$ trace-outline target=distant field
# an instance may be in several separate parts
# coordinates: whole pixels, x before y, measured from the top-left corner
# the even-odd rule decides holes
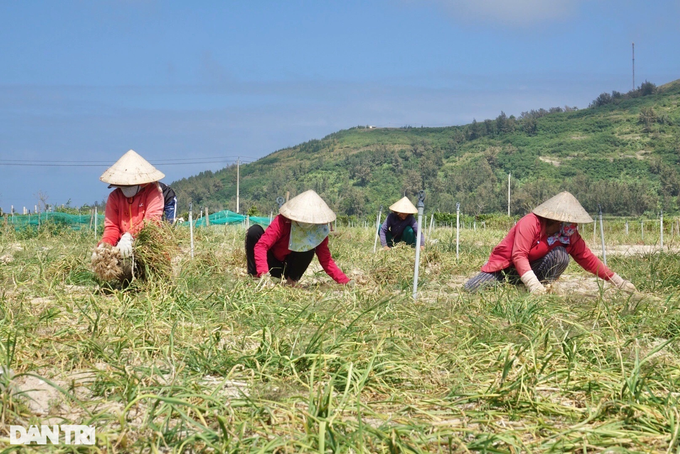
[[[680,257],[676,251],[678,236],[667,231],[663,251],[659,251],[659,233],[650,221],[643,239],[638,224],[631,223],[627,236],[621,222],[607,230],[608,264],[639,288],[634,296],[610,288],[572,263],[548,296],[535,297],[509,285],[474,296],[460,291],[462,283],[477,271],[506,230],[499,228],[462,229],[458,261],[454,229],[436,228],[422,257],[418,301],[411,300],[414,250],[405,247],[373,254],[373,228],[340,227],[330,240],[335,261],[357,284],[353,289],[334,284],[315,260],[297,289],[278,285],[261,289],[245,274],[244,227],[210,227],[196,230],[194,259],[190,258],[188,229],[180,226],[175,232],[183,254],[174,258],[175,282],[135,283],[126,290],[104,290],[89,270],[89,257],[96,241],[92,232],[46,227],[21,231],[0,227],[0,348],[2,407],[0,446],[9,448],[9,424],[94,424],[97,432],[97,447],[80,447],[80,451],[133,452],[401,452],[532,452],[595,451],[676,452],[680,447],[680,361],[678,339],[680,332]],[[592,225],[584,227],[583,238],[599,247],[599,226],[594,241]]]

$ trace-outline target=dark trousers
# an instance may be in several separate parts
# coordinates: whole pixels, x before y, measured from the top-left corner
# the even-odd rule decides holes
[[[416,234],[411,226],[406,226],[401,235],[397,237],[393,237],[389,229],[386,233],[386,242],[389,247],[393,247],[400,242],[404,242],[410,246],[415,247],[417,238]]]
[[[267,251],[267,259],[269,272],[272,277],[281,278],[281,276],[294,281],[299,281],[311,262],[314,256],[315,250],[314,249],[304,252],[291,252],[281,261],[276,258],[271,250]],[[257,272],[254,250],[256,244],[264,233],[264,229],[259,225],[252,225],[246,233],[245,246],[247,261],[247,270],[249,275],[256,276]]]
[[[558,279],[568,266],[570,258],[569,254],[563,246],[557,246],[542,258],[530,263],[531,267],[539,281],[544,282],[552,282]],[[475,292],[484,288],[490,286],[506,281],[515,285],[521,283],[520,277],[516,269],[512,266],[502,270],[491,273],[481,272],[469,280],[464,284],[464,288],[471,292]]]

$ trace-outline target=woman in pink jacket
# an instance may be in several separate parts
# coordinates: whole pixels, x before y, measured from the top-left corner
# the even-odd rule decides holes
[[[315,254],[325,272],[338,283],[347,285],[351,281],[337,266],[333,260],[328,245],[329,224],[335,220],[335,214],[315,191],[309,190],[291,199],[280,208],[280,214],[275,217],[266,231],[259,225],[254,225],[247,231],[245,243],[248,274],[258,277],[268,274],[276,278],[286,277],[287,283],[294,286],[300,279],[308,267]]]
[[[109,194],[106,206],[103,238],[97,246],[101,247],[104,242],[117,248],[122,257],[127,257],[131,255],[134,238],[147,221],[160,221],[163,213],[164,201],[161,189],[157,181],[166,176],[133,150],[129,150],[112,166],[103,173],[99,180],[109,184],[109,188],[117,188]]]
[[[508,234],[493,250],[488,260],[482,267],[480,273],[465,283],[464,288],[472,292],[506,281],[517,284],[521,281],[531,293],[546,293],[543,283],[556,281],[567,267],[571,256],[583,268],[603,279],[611,282],[618,287],[628,291],[635,291],[634,285],[609,269],[589,249],[577,231],[577,223],[589,223],[594,221],[573,195],[568,192],[562,192],[535,208],[533,212],[521,218]]]

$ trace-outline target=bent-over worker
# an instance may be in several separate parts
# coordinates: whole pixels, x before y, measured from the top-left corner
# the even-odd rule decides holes
[[[294,286],[300,279],[316,254],[321,265],[326,273],[337,282],[341,284],[347,284],[351,281],[337,266],[333,260],[328,245],[329,224],[335,220],[336,215],[316,192],[309,190],[291,199],[280,207],[280,214],[273,219],[266,231],[259,225],[253,225],[247,231],[245,243],[248,274],[258,277],[268,274],[276,278],[286,277],[287,283]]]
[[[106,205],[104,231],[103,236],[97,247],[101,247],[105,243],[117,247],[121,256],[126,257],[131,256],[134,237],[148,221],[160,221],[163,213],[164,203],[162,191],[158,183],[165,175],[133,150],[129,150],[114,164],[101,175],[100,180],[109,184],[109,188],[117,188],[109,194]]]
[[[391,212],[380,227],[380,239],[383,249],[388,250],[399,242],[403,242],[408,245],[415,246],[417,240],[418,224],[414,215],[418,212],[416,208],[407,197],[404,197],[389,207]],[[424,232],[421,232],[421,249],[424,249],[425,241]]]
[[[577,223],[589,223],[594,221],[573,195],[568,192],[562,192],[539,205],[530,213],[520,219],[507,235],[493,250],[488,261],[481,267],[481,272],[466,282],[463,288],[473,292],[504,281],[517,284],[521,281],[531,293],[546,293],[543,283],[549,283],[557,280],[567,267],[571,256],[581,267],[603,279],[609,281],[617,287],[629,291],[635,291],[634,285],[611,270],[600,261],[587,246],[577,230]]]

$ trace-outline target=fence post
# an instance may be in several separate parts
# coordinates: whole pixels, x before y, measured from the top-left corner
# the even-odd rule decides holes
[[[663,236],[664,232],[663,225],[663,212],[661,209],[660,214],[660,248],[663,249]]]
[[[375,253],[377,250],[377,244],[378,240],[379,232],[381,225],[380,220],[381,222],[381,214],[383,208],[381,204],[379,211],[376,222],[376,229],[374,241],[374,245],[373,252]]]
[[[193,222],[192,215],[193,217],[192,208],[192,203],[190,203],[189,206],[189,215],[190,237],[190,246],[191,258],[194,258],[194,243],[193,226]]]
[[[456,258],[458,261],[459,257],[459,243],[460,223],[459,219],[460,213],[460,205],[459,201],[456,205],[457,209],[456,218]]]
[[[417,298],[418,279],[419,271],[420,251],[421,247],[420,246],[422,234],[422,220],[424,209],[424,202],[425,194],[423,190],[421,190],[418,195],[417,210],[418,208],[418,229],[416,239],[416,246],[415,244],[416,251],[415,264],[414,275],[413,292],[413,296],[414,302]]]
[[[599,213],[600,226],[601,238],[602,250],[603,258],[603,262],[605,266],[607,265],[606,252],[605,244],[604,231],[603,225],[602,210],[601,205],[598,205]]]

